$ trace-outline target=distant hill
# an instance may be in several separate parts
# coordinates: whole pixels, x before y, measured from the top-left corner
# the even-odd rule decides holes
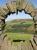
[[[13,23],[17,22],[21,22],[30,21],[34,21],[31,19],[16,19],[10,22],[15,22]]]

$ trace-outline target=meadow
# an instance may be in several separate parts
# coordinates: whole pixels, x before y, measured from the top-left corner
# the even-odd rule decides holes
[[[10,39],[11,41],[14,40],[30,40],[33,36],[34,32],[33,27],[33,21],[25,20],[27,21],[21,20],[13,20],[15,21],[6,22],[7,26],[6,24],[6,33],[9,41]]]

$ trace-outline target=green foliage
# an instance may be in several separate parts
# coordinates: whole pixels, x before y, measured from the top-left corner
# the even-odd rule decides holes
[[[18,32],[28,32],[28,30],[27,30],[30,26],[32,26],[32,22],[29,22],[29,21],[28,22],[24,22],[24,21],[23,22],[17,22],[16,20],[15,22],[13,21],[13,22],[12,21],[10,23],[7,23],[6,28],[7,31],[6,32],[13,32],[13,33],[18,33]],[[13,23],[14,22],[14,23]]]

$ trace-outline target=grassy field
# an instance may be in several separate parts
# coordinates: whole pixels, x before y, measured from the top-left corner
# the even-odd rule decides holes
[[[24,22],[26,21],[22,21],[16,22],[17,21],[13,22],[11,20],[10,24],[9,21],[6,26],[6,33],[9,41],[10,39],[11,41],[14,40],[30,40],[32,38],[33,34],[32,35],[33,31],[33,22],[32,21],[28,21]]]
[[[15,40],[30,40],[31,39],[33,35],[31,34],[26,34],[14,33],[6,33],[8,36],[8,40],[12,40],[10,41]]]

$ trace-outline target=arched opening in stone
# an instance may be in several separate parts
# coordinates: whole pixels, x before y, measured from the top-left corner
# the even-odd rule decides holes
[[[20,2],[20,0],[18,1],[18,3],[14,2],[14,3],[11,2],[6,4],[6,7],[3,7],[0,12],[1,13],[0,15],[2,16],[1,18],[3,17],[3,19],[1,19],[3,21],[2,24],[4,25],[2,26],[2,32],[4,29],[6,25],[5,25],[6,23],[5,23],[5,20],[8,17],[8,15],[13,14],[15,13],[18,14],[18,10],[19,12],[22,12],[22,9],[25,12],[25,14],[27,14],[28,15],[29,14],[30,16],[33,17],[33,21],[36,22],[34,21],[34,18],[36,14],[35,14],[34,8],[33,8],[32,4],[29,4],[28,2],[25,4],[24,2],[23,3]],[[17,27],[18,26],[18,24],[13,26],[13,27],[10,24],[11,28],[10,31],[8,30],[6,32],[9,31],[10,34],[10,31],[12,31],[14,33],[15,32],[17,33],[17,32],[20,32],[20,30],[22,31],[21,29],[24,29],[24,33],[26,31],[28,33],[27,30],[31,24],[30,23],[28,24],[28,21],[27,24],[25,24],[26,22],[25,23],[22,22],[22,23],[21,22],[19,27]],[[22,27],[22,26],[26,27],[26,29],[24,28],[19,29],[19,27]],[[22,2],[23,0],[21,0]],[[26,25],[24,26],[24,24]],[[13,30],[11,30],[12,28]],[[16,28],[13,28],[16,27]],[[31,29],[32,30],[31,28],[29,30]],[[21,5],[21,4],[23,4]],[[24,6],[24,5],[26,5]],[[23,25],[21,26],[21,25]],[[10,28],[8,27],[8,28]],[[24,4],[23,3],[24,3]],[[23,7],[22,6],[23,6]],[[2,13],[1,12],[2,12]],[[36,27],[35,28],[36,28]],[[17,29],[18,28],[18,29]],[[15,30],[14,30],[15,29]],[[19,30],[18,29],[19,29]],[[32,31],[31,32],[32,32]]]
[[[26,13],[23,11],[22,12],[18,12],[18,14],[14,13],[16,14],[11,14],[6,16],[8,17],[5,19],[6,24],[5,31],[7,32],[5,32],[7,35],[10,34],[8,35],[14,37],[14,41],[19,34],[21,38],[22,34],[33,34],[34,32],[34,26],[33,21],[33,17],[28,14],[24,14]],[[8,38],[8,40],[9,40],[13,38]],[[18,37],[17,39],[19,39]],[[24,39],[23,38],[23,40],[24,40]]]
[[[33,19],[29,14],[25,14],[25,12],[23,10],[22,12],[18,12],[18,14],[14,13],[16,14],[12,14],[8,15],[6,19],[5,18],[6,26],[6,32],[19,33],[34,33],[34,30]]]
[[[33,14],[34,14],[33,10],[34,8],[32,7],[34,7],[30,1],[28,0],[27,1],[23,0],[15,0],[17,1],[12,1],[7,3],[5,8],[4,6],[3,9],[2,9],[4,14],[4,18],[7,18],[7,15],[10,15],[12,12],[12,14],[17,13],[18,15],[18,11],[21,12],[22,12],[23,9],[25,13],[31,15],[29,16],[34,16]],[[4,22],[5,24],[5,19],[3,20]],[[33,21],[34,19],[34,17],[33,17]],[[26,3],[25,4],[25,2],[26,2]],[[22,4],[22,5],[21,6],[21,4]],[[30,5],[29,6],[29,4],[30,4]],[[25,5],[25,6],[24,7],[24,5]],[[23,6],[23,7],[22,8],[22,6]],[[29,9],[29,7],[30,7],[30,8]],[[5,12],[4,13],[4,11],[5,11]],[[2,14],[2,16],[3,16],[3,15]]]
[[[18,2],[17,5],[13,3],[12,5],[12,2],[8,4],[6,4],[6,7],[5,8],[4,7],[2,9],[0,8],[0,17],[1,19],[0,19],[1,21],[0,21],[1,24],[0,24],[2,28],[2,30],[0,30],[0,31],[2,31],[2,36],[0,36],[0,39],[2,39],[0,40],[1,43],[0,44],[3,44],[3,45],[0,45],[0,48],[5,50],[5,49],[9,49],[10,50],[10,49],[15,49],[16,50],[16,48],[19,49],[23,50],[24,46],[26,46],[25,49],[28,48],[30,49],[31,46],[33,49],[32,50],[34,50],[34,44],[35,44],[35,46],[37,45],[37,41],[36,40],[37,38],[35,39],[35,38],[33,38],[33,36],[34,34],[30,34],[30,32],[27,32],[27,30],[29,28],[29,30],[28,31],[30,31],[30,29],[32,30],[32,28],[33,26],[31,27],[32,24],[33,24],[34,21],[35,28],[34,29],[37,30],[35,29],[36,28],[36,25],[37,25],[36,22],[37,19],[35,21],[34,18],[35,18],[35,16],[37,17],[37,15],[36,15],[37,13],[33,13],[36,12],[31,4],[28,4],[29,2],[26,5],[25,4],[20,5],[21,2]],[[6,22],[7,20],[5,21],[5,19],[10,15],[11,16],[11,14],[14,15],[14,13],[18,14],[19,12],[22,12],[22,10],[24,10],[25,14],[29,16],[31,16],[30,18],[32,17],[33,20],[30,20],[29,21],[26,19],[26,21],[25,22],[23,22],[24,19],[23,20],[21,20],[22,22],[16,22],[16,20],[15,21],[9,21],[9,22]],[[19,45],[16,44],[16,46],[12,42],[20,42],[21,41],[21,43],[18,43]],[[6,37],[8,37],[8,40],[11,40],[11,43],[9,41],[7,41],[7,38]],[[3,34],[4,29],[6,34]],[[24,1],[24,0],[17,0],[17,1]],[[7,23],[8,23],[8,27],[6,27],[7,26]],[[35,36],[34,37],[37,37],[37,35]],[[25,29],[25,27],[28,27]],[[1,41],[1,40],[4,40],[4,41]],[[23,43],[23,42],[26,42],[26,43]],[[6,48],[6,46],[9,46]],[[19,28],[22,27],[21,29]],[[22,2],[22,3],[24,3],[24,2]],[[18,5],[18,3],[20,4]],[[23,7],[24,5],[25,7]],[[17,21],[19,21],[18,19]],[[28,22],[26,23],[26,21]],[[14,22],[16,22],[16,23],[14,23]],[[24,27],[22,27],[23,25]],[[31,28],[29,28],[30,26]],[[5,29],[7,29],[7,31]],[[22,31],[20,32],[20,30]],[[9,31],[8,33],[7,31]],[[5,42],[8,42],[8,43]],[[18,5],[18,7],[17,6]],[[18,12],[18,11],[20,11]],[[25,18],[23,17],[23,18]],[[11,22],[13,22],[11,23]],[[10,23],[10,25],[9,24]],[[16,24],[14,25],[14,24]],[[10,28],[10,30],[9,29]],[[31,32],[32,33],[32,31]],[[26,34],[26,33],[28,33]],[[14,40],[12,41],[12,40]],[[27,40],[27,42],[26,41]],[[28,40],[30,40],[28,41]],[[2,42],[4,42],[2,43]],[[33,43],[34,42],[34,44]],[[29,43],[31,43],[29,44]],[[23,45],[24,44],[24,46]],[[19,45],[21,45],[19,46]],[[21,48],[20,47],[21,46]],[[11,1],[11,0],[10,0]],[[27,1],[27,0],[26,0]],[[16,1],[15,2],[16,2]],[[22,14],[22,13],[21,13]],[[28,14],[29,14],[29,15]],[[35,15],[34,14],[35,14]],[[17,15],[18,16],[18,15]],[[17,28],[17,29],[16,29]],[[13,30],[12,29],[13,29]],[[15,29],[15,30],[14,29]],[[24,30],[23,29],[24,29]],[[22,30],[23,30],[23,31]],[[11,32],[12,31],[12,32]],[[26,31],[26,32],[25,31]],[[19,33],[18,32],[19,32]],[[30,34],[30,35],[29,34]],[[6,39],[5,39],[6,38]],[[7,44],[7,45],[6,45]],[[27,45],[28,44],[28,45]],[[6,45],[6,46],[5,46]],[[12,46],[13,45],[13,46]],[[1,47],[2,46],[2,47]],[[3,46],[4,46],[4,47]],[[22,47],[23,47],[23,48]],[[36,48],[35,49],[36,49]]]

